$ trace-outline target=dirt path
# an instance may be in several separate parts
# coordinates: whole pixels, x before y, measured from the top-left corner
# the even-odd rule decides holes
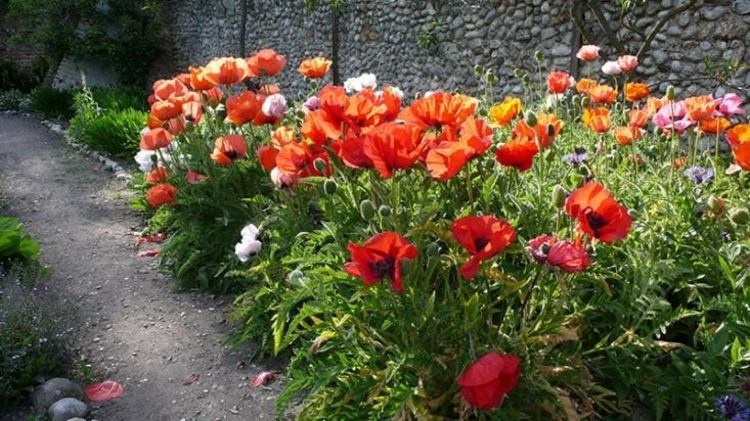
[[[272,419],[278,384],[251,390],[248,381],[265,368],[242,362],[248,352],[233,351],[225,346],[227,328],[224,321],[229,298],[172,292],[170,278],[157,272],[155,258],[136,257],[133,247],[133,232],[139,230],[140,219],[127,206],[127,190],[122,181],[114,180],[99,164],[78,155],[53,134],[33,119],[0,114],[0,186],[13,214],[19,217],[42,246],[42,260],[50,269],[49,285],[61,295],[72,297],[80,313],[77,354],[91,362],[93,367],[124,386],[126,393],[119,399],[94,407],[88,418],[100,420],[241,420]],[[200,374],[199,381],[187,386],[182,384],[183,378],[192,372]]]

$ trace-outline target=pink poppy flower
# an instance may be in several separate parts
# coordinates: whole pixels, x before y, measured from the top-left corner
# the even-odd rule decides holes
[[[725,117],[730,118],[736,115],[742,115],[746,112],[743,107],[743,99],[735,93],[728,93],[722,97],[717,99],[717,104],[718,114]]]
[[[589,62],[596,60],[599,56],[600,47],[593,45],[583,45],[579,50],[576,56],[579,59],[584,61]]]
[[[632,55],[625,55],[618,57],[617,62],[622,71],[626,73],[632,71],[638,66],[639,62],[637,57]]]

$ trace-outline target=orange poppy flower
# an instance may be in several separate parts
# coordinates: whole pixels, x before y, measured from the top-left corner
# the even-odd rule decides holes
[[[247,59],[247,64],[252,74],[256,76],[273,76],[279,73],[284,67],[286,63],[286,59],[285,56],[277,54],[273,49],[262,49],[251,57]]]
[[[617,142],[621,145],[630,145],[636,140],[640,138],[643,132],[643,130],[637,127],[631,126],[620,126],[614,128],[614,136]]]
[[[210,61],[203,69],[204,78],[215,85],[233,85],[241,82],[251,75],[251,73],[246,61],[240,58],[226,57],[221,58],[216,58]]]
[[[533,141],[527,138],[514,138],[497,148],[495,152],[496,160],[501,164],[505,166],[513,167],[522,172],[531,168],[535,156],[539,151],[537,144]]]
[[[411,167],[420,156],[426,144],[420,141],[421,132],[417,126],[410,124],[384,123],[375,131],[366,135],[363,141],[363,151],[373,161],[373,165],[383,178],[391,178],[394,169],[405,169]]]
[[[361,278],[368,287],[377,283],[384,278],[390,278],[392,289],[396,292],[403,292],[402,271],[402,261],[407,260],[412,260],[417,257],[418,252],[415,246],[399,234],[394,232],[383,232],[373,236],[362,245],[351,243],[346,247],[350,253],[351,260],[344,265],[346,273]]]
[[[648,123],[649,119],[649,115],[647,111],[642,109],[632,109],[628,112],[629,120],[629,125],[633,127],[644,128]]]
[[[750,124],[738,124],[726,131],[725,136],[726,140],[730,143],[731,146],[736,146],[742,143],[746,143],[750,142]]]
[[[312,79],[316,79],[323,78],[327,73],[332,65],[332,61],[327,59],[323,57],[314,57],[316,58],[307,59],[301,62],[298,69],[299,73],[308,78]]]
[[[289,176],[301,177],[320,176],[324,176],[328,177],[331,173],[329,156],[324,152],[314,153],[307,145],[300,143],[290,143],[283,146],[279,151],[276,157],[276,167],[283,173]],[[321,159],[325,165],[325,171],[321,172],[316,168],[314,163],[316,159]]]
[[[539,114],[537,117],[537,124],[532,129],[524,119],[518,121],[513,130],[513,138],[526,138],[531,139],[538,143],[541,149],[545,149],[551,144],[554,139],[560,132],[564,124],[558,117],[553,114]]]
[[[245,158],[247,155],[247,148],[244,137],[241,135],[227,135],[216,139],[213,152],[212,151],[211,158],[218,164],[224,166],[230,165],[237,159]]]
[[[599,85],[588,89],[588,95],[592,102],[599,104],[612,104],[616,101],[617,97],[617,92],[611,86],[605,85]]]
[[[281,91],[280,87],[276,84],[263,84],[257,91],[258,95],[270,96],[281,92]]]
[[[654,115],[657,111],[670,101],[665,97],[661,98],[652,97],[648,97],[646,104],[646,109],[649,118]]]
[[[684,102],[687,112],[687,116],[690,120],[698,122],[711,117],[716,109],[716,101],[710,96],[696,96],[694,97],[686,98]]]
[[[169,146],[173,136],[166,130],[160,127],[158,128],[151,129],[141,136],[140,145],[140,149],[145,150],[157,150]]]
[[[464,279],[469,280],[475,276],[481,263],[497,255],[515,241],[517,231],[507,222],[494,216],[486,215],[484,216],[468,216],[460,218],[454,221],[451,228],[453,237],[470,253],[471,257],[460,269],[460,274]]]
[[[189,67],[190,77],[190,86],[195,90],[200,91],[204,91],[209,90],[215,87],[213,83],[207,79],[205,77],[204,71],[202,67],[198,67],[196,68],[191,66]]]
[[[339,139],[341,136],[341,121],[336,119],[331,118],[330,114],[322,109],[318,109],[307,114],[300,130],[304,137],[319,146],[325,145],[329,140]]]
[[[169,79],[167,80],[159,80],[153,83],[153,89],[155,100],[167,100],[174,96],[180,96],[189,92],[188,87],[177,79]]]
[[[186,126],[186,121],[183,115],[178,116],[178,117],[170,119],[163,123],[163,127],[165,127],[168,132],[173,135],[178,135],[184,131]]]
[[[380,96],[376,96],[376,104],[385,106],[385,111],[382,116],[382,121],[392,121],[397,117],[401,109],[402,102],[401,93],[391,86],[384,87]]]
[[[699,125],[700,130],[705,133],[715,134],[719,134],[723,132],[731,125],[730,121],[726,118],[722,117],[714,117],[702,120]]]
[[[378,104],[373,96],[367,95],[372,91],[365,91],[365,92],[357,94],[349,98],[347,108],[345,109],[343,117],[350,127],[357,128],[376,125],[380,123],[383,115],[388,110],[384,104]]]
[[[202,102],[191,101],[183,104],[182,107],[182,112],[186,121],[196,124],[200,122],[203,112]]]
[[[398,118],[410,123],[414,124],[422,130],[426,130],[442,140],[447,136],[453,136],[463,122],[470,117],[475,115],[479,101],[475,98],[460,94],[452,94],[444,92],[436,92],[431,95],[417,99],[408,107],[401,111]]]
[[[246,91],[239,95],[234,95],[227,98],[226,103],[227,116],[226,116],[225,120],[236,125],[242,125],[252,121],[261,110],[261,103],[254,92]]]
[[[676,158],[672,165],[674,167],[672,168],[678,169],[683,167],[687,162],[687,157],[683,156],[681,156]]]
[[[152,104],[151,109],[151,114],[157,119],[162,121],[166,121],[172,118],[179,116],[182,112],[181,104],[176,101],[172,100],[158,100]]]
[[[445,141],[430,149],[425,158],[425,164],[430,175],[434,178],[444,181],[449,179],[458,173],[469,160],[474,151],[469,145],[463,142]]]
[[[210,89],[203,92],[207,101],[214,105],[218,103],[224,96],[224,92],[218,87],[215,87]]]
[[[166,169],[162,166],[157,166],[159,167],[155,168],[148,173],[146,179],[146,184],[156,184],[163,183],[167,182],[168,173]]]
[[[606,108],[601,107],[599,108],[587,108],[584,112],[582,119],[583,124],[598,133],[602,133],[606,132],[610,129],[611,121],[609,110]]]
[[[631,82],[626,84],[624,90],[625,100],[632,102],[636,102],[641,100],[647,97],[650,93],[650,88],[648,84],[644,83],[639,83]]]
[[[576,85],[576,91],[581,94],[588,93],[590,89],[594,88],[594,87],[598,86],[598,82],[594,80],[586,78],[581,78]]]
[[[589,182],[576,190],[567,198],[565,206],[566,212],[572,217],[578,220],[580,230],[585,233],[606,243],[611,243],[626,237],[632,224],[627,208],[618,203],[614,198],[602,185],[595,182]]]
[[[750,171],[750,142],[743,142],[732,148],[733,158],[734,156],[734,162],[744,170],[746,171]]]
[[[164,183],[151,187],[146,193],[146,199],[150,206],[154,208],[157,208],[163,205],[174,205],[175,199],[177,194],[177,190],[174,186]]]
[[[493,105],[489,110],[488,115],[492,122],[497,125],[503,127],[508,125],[516,118],[520,111],[522,104],[520,99],[515,97],[506,97],[501,103]]]
[[[574,78],[567,73],[562,71],[552,71],[547,77],[546,81],[549,92],[555,94],[559,94],[564,92],[573,85],[575,84]]]

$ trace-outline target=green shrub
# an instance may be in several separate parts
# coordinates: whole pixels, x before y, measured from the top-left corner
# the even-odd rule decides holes
[[[46,73],[49,66],[44,58],[40,57],[33,61],[29,68],[21,68],[14,62],[0,56],[0,91],[11,90],[17,89],[23,92],[28,92],[41,83]]]
[[[148,105],[145,99],[147,95],[144,89],[136,87],[109,87],[105,88],[91,88],[92,97],[96,104],[103,109],[108,110],[123,110],[129,108],[146,111],[148,109]]]
[[[73,92],[66,90],[60,90],[50,87],[37,87],[31,93],[31,102],[30,107],[33,112],[38,113],[47,118],[59,118],[68,119],[72,117],[74,113],[73,106]]]
[[[0,92],[0,111],[24,111],[28,104],[28,96],[21,91],[17,89],[13,89],[5,92]]]
[[[131,158],[139,150],[139,134],[146,121],[148,113],[128,108],[123,110],[105,110],[86,122],[80,130],[79,140],[98,151],[110,154],[114,156]]]
[[[69,332],[67,328],[70,317],[68,312],[59,307],[40,288],[30,288],[38,280],[39,272],[27,265],[0,265],[0,408],[8,408],[27,401],[30,394],[40,379],[65,376],[69,368],[70,356],[65,343]]]
[[[33,261],[38,258],[39,250],[39,244],[27,235],[23,235],[24,228],[23,225],[17,218],[0,216],[0,261],[20,258]]]

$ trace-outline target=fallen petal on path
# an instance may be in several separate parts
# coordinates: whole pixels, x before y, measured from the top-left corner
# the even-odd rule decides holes
[[[276,377],[274,373],[269,371],[265,371],[256,376],[251,382],[251,386],[255,388],[265,385],[273,381]]]
[[[85,388],[84,393],[88,399],[94,402],[102,402],[114,399],[120,397],[124,392],[123,386],[116,382],[111,380],[107,380],[103,382],[93,384]]]

